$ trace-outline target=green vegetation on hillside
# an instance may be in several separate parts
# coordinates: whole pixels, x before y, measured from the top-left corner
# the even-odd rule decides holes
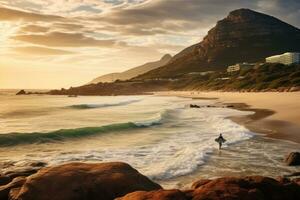
[[[198,75],[190,76],[183,77],[173,85],[175,89],[213,90],[236,91],[260,91],[285,90],[288,88],[300,86],[300,65],[292,65],[288,66],[281,64],[273,64],[267,63],[253,69],[243,70],[230,74],[226,72],[217,72],[205,75],[205,76]]]
[[[197,73],[178,75],[172,79],[151,79],[139,80],[117,81],[113,83],[102,83],[86,85],[78,87],[72,87],[69,89],[53,90],[49,92],[49,94],[58,95],[134,95],[150,93],[156,91],[181,90],[208,90],[237,91],[293,91],[291,88],[300,86],[300,65],[292,65],[288,66],[280,64],[264,64],[253,69],[243,70],[230,74],[226,72],[215,72],[204,75]]]

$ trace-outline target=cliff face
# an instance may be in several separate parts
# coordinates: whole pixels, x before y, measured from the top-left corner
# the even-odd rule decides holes
[[[168,77],[173,77],[182,74],[196,71],[219,70],[223,70],[229,65],[241,62],[255,62],[264,61],[265,57],[286,52],[300,51],[300,31],[299,29],[277,19],[273,17],[247,9],[240,9],[231,12],[226,18],[218,22],[215,27],[210,30],[205,38],[199,43],[185,49],[174,57],[168,64],[155,70],[153,70],[139,77],[141,79],[147,78]]]
[[[100,82],[104,83],[113,82],[117,80],[128,80],[132,78],[145,73],[152,70],[167,64],[170,60],[171,60],[172,56],[168,54],[167,54],[163,56],[159,61],[151,62],[145,64],[128,70],[120,73],[113,73],[104,75],[97,78],[91,81],[90,84],[92,83],[96,84]]]

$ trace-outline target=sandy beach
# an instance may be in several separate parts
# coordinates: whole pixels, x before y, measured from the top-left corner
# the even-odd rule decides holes
[[[300,92],[286,93],[271,92],[259,93],[250,93],[228,92],[208,92],[186,91],[174,92],[165,92],[155,93],[158,95],[172,95],[184,97],[215,99],[220,103],[233,105],[235,109],[253,111],[256,113],[245,117],[232,117],[231,119],[238,123],[242,124],[251,130],[255,132],[267,134],[268,137],[287,140],[300,143]]]

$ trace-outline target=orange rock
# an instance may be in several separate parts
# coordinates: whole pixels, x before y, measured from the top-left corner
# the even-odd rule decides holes
[[[25,177],[18,177],[16,178],[15,178],[9,183],[0,187],[0,200],[7,200],[8,198],[8,197],[10,190],[21,186],[23,185],[26,179]]]
[[[139,191],[131,193],[121,198],[117,198],[116,200],[186,200],[187,198],[187,196],[182,191],[178,190],[156,190],[158,191],[153,191],[147,192],[143,191]]]
[[[161,186],[153,182],[149,179],[127,164],[118,162],[114,162],[110,163],[91,164],[81,163],[72,163],[54,167],[49,167],[41,169],[39,172],[29,177],[26,182],[21,188],[19,193],[15,198],[19,200],[100,200],[112,200],[115,198],[120,197],[132,192],[141,190],[142,191],[148,191],[161,189]]]
[[[241,178],[229,177],[221,178],[210,181],[210,182],[199,187],[193,192],[193,200],[236,200],[241,199],[246,200],[250,200],[254,199],[259,200],[265,200],[280,199],[289,200],[300,199],[300,189],[299,185],[291,182],[286,184],[283,184],[271,178],[259,176],[253,176],[249,177]]]
[[[298,152],[291,152],[285,159],[286,164],[289,166],[293,166],[300,165],[300,153]]]

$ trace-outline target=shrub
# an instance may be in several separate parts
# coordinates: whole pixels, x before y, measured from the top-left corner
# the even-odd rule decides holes
[[[285,78],[281,78],[283,79],[278,79],[271,82],[269,86],[269,88],[274,89],[279,88],[277,87],[282,87],[288,85],[286,84],[290,82]]]
[[[296,72],[290,74],[289,77],[291,78],[300,77],[300,71],[296,71]]]
[[[296,78],[291,80],[292,84],[296,86],[300,86],[300,77],[298,77]]]
[[[266,89],[268,85],[268,84],[264,82],[259,82],[261,83],[258,83],[255,85],[254,86],[255,89],[258,90]]]

